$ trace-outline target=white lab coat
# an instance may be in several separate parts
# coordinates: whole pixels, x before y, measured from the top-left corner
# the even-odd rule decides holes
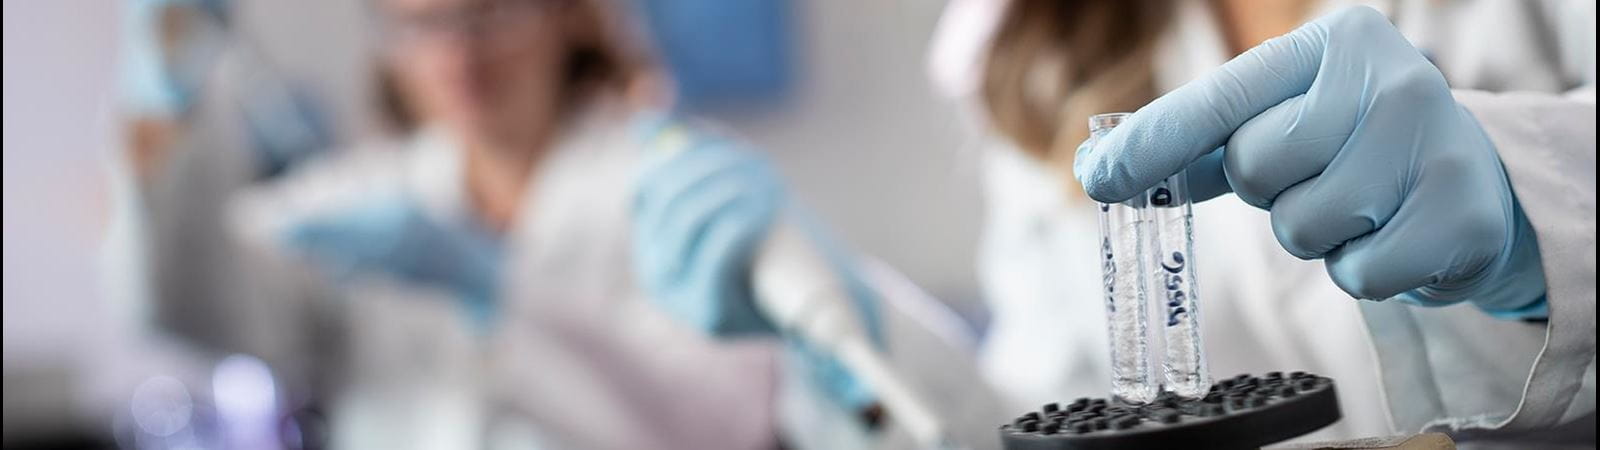
[[[473,332],[463,310],[440,291],[374,276],[342,291],[348,342],[347,383],[334,409],[335,443],[350,448],[461,448],[529,444],[543,448],[771,448],[777,436],[799,448],[907,447],[906,435],[898,431],[868,434],[853,414],[823,399],[803,368],[772,339],[714,339],[676,321],[650,303],[633,278],[629,239],[632,182],[641,151],[627,133],[625,114],[597,106],[574,122],[539,166],[520,216],[504,240],[508,255],[497,322],[481,337]],[[401,146],[354,152],[311,167],[280,184],[242,198],[235,219],[243,235],[264,251],[275,252],[277,233],[314,213],[348,207],[374,196],[402,193],[418,200],[430,217],[446,221],[467,218],[458,148],[444,133],[424,131]],[[953,435],[982,449],[998,445],[992,426],[1006,420],[974,368],[972,334],[920,292],[882,265],[867,263],[869,278],[885,299],[885,324],[892,362],[916,377],[914,384],[956,424]]]
[[[1560,433],[1521,433],[1572,421],[1594,412],[1594,7],[1592,2],[1397,1],[1373,2],[1440,67],[1454,88],[1527,93],[1501,94],[1461,90],[1456,95],[1477,117],[1500,150],[1513,186],[1539,237],[1552,315],[1548,324],[1494,320],[1467,304],[1435,309],[1353,300],[1329,282],[1321,262],[1296,260],[1277,246],[1267,214],[1226,197],[1195,206],[1200,315],[1211,371],[1216,376],[1281,370],[1307,370],[1336,378],[1345,419],[1301,440],[1315,440],[1412,433],[1425,430],[1451,431],[1459,440],[1558,439]],[[1094,257],[1097,223],[1086,199],[1065,200],[1062,175],[999,143],[984,155],[987,221],[980,244],[979,273],[994,315],[981,366],[1015,409],[1109,391],[1099,268]],[[929,68],[938,87],[973,110],[983,54],[1006,1],[977,0],[952,2],[935,38]],[[1171,90],[1226,61],[1226,47],[1206,3],[1185,0],[1158,44],[1156,79],[1160,89]],[[1349,2],[1330,2],[1319,13]]]

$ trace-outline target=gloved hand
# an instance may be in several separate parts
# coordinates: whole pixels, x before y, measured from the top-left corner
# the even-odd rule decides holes
[[[377,199],[353,208],[310,218],[285,229],[283,240],[290,247],[305,253],[318,262],[334,279],[342,281],[361,275],[379,274],[397,279],[441,288],[452,293],[466,308],[475,325],[486,326],[492,316],[497,295],[502,252],[500,245],[488,231],[469,224],[443,224],[429,217],[411,200],[397,197]]]
[[[1197,200],[1232,191],[1249,204],[1269,210],[1275,235],[1285,250],[1302,259],[1323,258],[1332,281],[1354,297],[1369,299],[1397,298],[1427,306],[1469,301],[1500,317],[1543,317],[1545,285],[1534,235],[1512,191],[1494,145],[1469,112],[1456,103],[1441,73],[1376,10],[1356,6],[1328,15],[1248,51],[1214,71],[1150,103],[1093,144],[1079,147],[1074,172],[1090,196],[1105,203],[1126,200],[1185,167]]]
[[[882,343],[875,295],[857,275],[849,259],[841,256],[828,237],[785,202],[785,194],[776,172],[764,159],[729,140],[698,132],[661,116],[644,117],[635,129],[646,152],[644,169],[637,181],[633,209],[633,259],[644,288],[670,315],[713,336],[774,335],[779,330],[758,310],[751,287],[751,265],[774,220],[789,206],[787,219],[801,219],[800,228],[820,247],[852,293],[852,298],[869,334]],[[836,400],[849,407],[860,407],[873,400],[871,393],[832,358],[810,350],[801,340],[789,335],[792,346],[802,354],[814,379]]]

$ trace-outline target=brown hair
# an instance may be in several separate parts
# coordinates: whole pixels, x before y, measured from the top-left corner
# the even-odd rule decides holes
[[[625,94],[653,70],[653,65],[645,53],[630,45],[625,24],[618,15],[622,11],[609,11],[622,7],[613,0],[567,0],[561,3],[570,26],[587,32],[574,37],[563,59],[562,106],[567,107],[583,102],[602,92]],[[415,129],[418,120],[405,98],[391,69],[378,62],[375,70],[378,106],[388,126],[397,131],[406,132]]]
[[[1070,170],[1072,156],[1078,144],[1087,137],[1086,117],[1103,112],[1131,111],[1156,97],[1152,59],[1156,39],[1168,20],[1166,11],[1171,5],[1159,0],[1011,0],[992,40],[981,89],[983,102],[994,126],[1028,154],[1041,161]]]

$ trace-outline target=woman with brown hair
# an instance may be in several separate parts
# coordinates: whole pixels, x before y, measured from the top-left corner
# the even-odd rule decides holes
[[[710,340],[649,306],[630,278],[627,241],[631,180],[644,150],[629,131],[637,111],[656,105],[653,69],[622,23],[621,6],[609,0],[376,0],[369,3],[378,24],[379,72],[399,142],[341,152],[240,198],[234,216],[247,242],[285,260],[309,263],[315,291],[341,300],[316,302],[318,311],[337,311],[344,339],[337,397],[330,399],[334,445],[351,448],[481,448],[508,435],[566,448],[763,448],[774,439],[771,399],[777,370],[771,346]]]
[[[355,150],[312,165],[242,199],[234,216],[248,242],[282,258],[312,263],[312,281],[343,302],[318,302],[316,308],[340,313],[349,342],[334,417],[334,442],[348,448],[482,447],[476,439],[498,439],[501,431],[561,448],[836,448],[895,442],[873,395],[827,357],[788,351],[750,303],[748,257],[783,198],[773,169],[735,141],[660,115],[666,104],[659,77],[623,22],[621,0],[374,0],[371,4],[381,25],[382,100],[403,139],[391,146]],[[928,357],[959,361],[960,353],[894,307],[867,306],[877,298],[921,296],[902,282],[875,280],[842,264],[835,268],[860,291],[866,325],[885,332],[881,344],[900,347],[898,363]],[[976,396],[974,401],[942,409],[985,419],[950,422],[973,436],[992,441],[990,397]],[[981,386],[967,363],[940,375]],[[756,339],[719,339],[729,335],[755,335]]]
[[[771,346],[713,341],[650,307],[632,281],[627,243],[631,180],[644,150],[629,130],[637,112],[660,102],[651,85],[658,76],[622,20],[622,5],[610,0],[375,0],[367,3],[375,18],[381,100],[399,140],[340,152],[241,197],[234,207],[234,221],[246,243],[275,259],[313,268],[300,277],[321,300],[307,303],[321,318],[334,317],[342,350],[329,400],[333,445],[350,448],[478,448],[526,439],[561,448],[763,448],[774,440],[771,399],[777,371]]]
[[[1593,262],[1571,248],[1593,249],[1593,218],[1573,213],[1593,209],[1593,156],[1593,4],[1581,2],[1367,1],[1379,11],[1314,2],[969,0],[952,2],[935,39],[930,69],[943,92],[968,104],[1003,147],[985,153],[988,216],[978,267],[994,314],[983,369],[1017,406],[1106,393],[1108,374],[1093,200],[1119,202],[1185,167],[1197,201],[1233,192],[1246,202],[1210,201],[1195,205],[1199,303],[1212,374],[1308,369],[1338,379],[1345,420],[1312,437],[1354,437],[1441,430],[1463,439],[1564,441],[1572,436],[1551,429],[1583,422],[1592,412],[1592,364]],[[1128,121],[1092,148],[1084,145],[1089,115],[1134,110]],[[1509,90],[1544,94],[1493,95]],[[1352,303],[1352,298],[1396,300]]]

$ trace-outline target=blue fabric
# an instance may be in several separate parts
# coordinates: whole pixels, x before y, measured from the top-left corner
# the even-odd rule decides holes
[[[679,105],[691,109],[720,103],[774,100],[784,96],[793,77],[791,12],[788,0],[635,0],[660,55],[676,79]]]
[[[1090,196],[1102,202],[1121,202],[1186,167],[1197,198],[1231,191],[1247,203],[1270,211],[1274,233],[1285,250],[1302,259],[1323,258],[1332,281],[1356,298],[1398,299],[1430,307],[1468,301],[1497,316],[1524,318],[1540,313],[1546,287],[1533,233],[1515,198],[1495,147],[1473,116],[1456,103],[1441,73],[1376,10],[1355,6],[1331,14],[1250,50],[1208,74],[1148,104],[1091,146],[1080,146],[1073,171]]]

